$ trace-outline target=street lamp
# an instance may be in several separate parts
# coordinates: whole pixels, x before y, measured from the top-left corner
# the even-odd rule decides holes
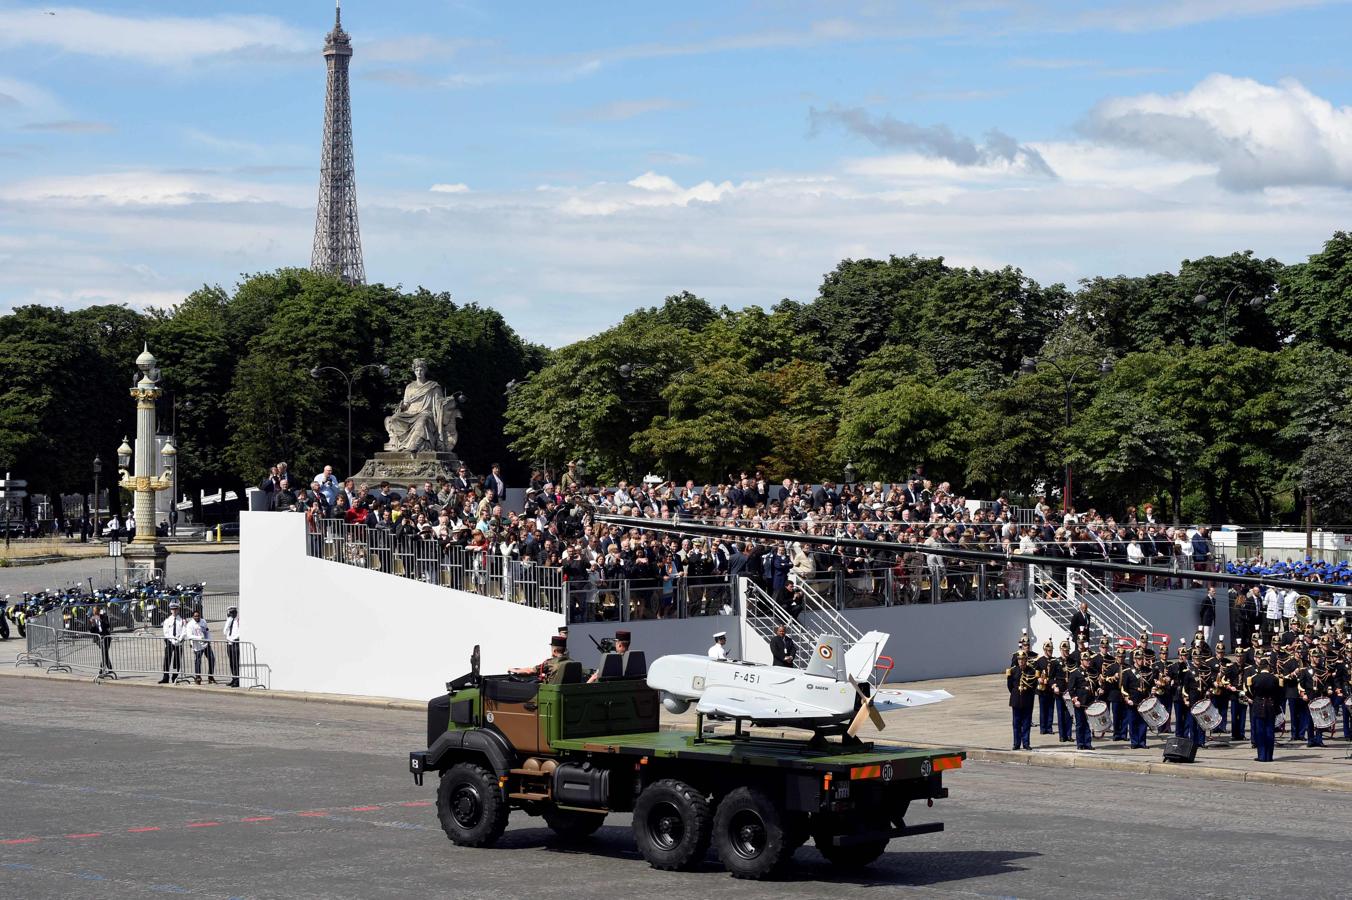
[[[357,368],[350,374],[331,366],[315,366],[310,371],[311,377],[317,379],[322,371],[332,371],[344,378],[347,388],[347,416],[348,420],[347,435],[347,469],[343,476],[350,479],[353,475],[352,464],[352,394],[354,378],[367,369],[374,369],[380,372],[383,377],[388,377],[390,373],[389,365],[379,364],[367,364]]]
[[[161,450],[161,456],[164,468],[172,476],[172,486],[169,511],[168,528],[170,534],[174,536],[175,532],[177,485],[177,472],[176,459],[178,452],[171,437]]]
[[[852,489],[856,483],[857,471],[851,460],[847,462],[844,471],[844,477],[845,483],[848,488]]]
[[[1230,301],[1243,286],[1235,285],[1230,290],[1221,304],[1219,314],[1220,323],[1224,325],[1226,321],[1226,314]],[[1204,292],[1199,291],[1193,298],[1193,305],[1199,309],[1209,306],[1211,301]],[[1262,310],[1263,300],[1258,295],[1248,298],[1247,306],[1254,311]]]
[[[100,457],[96,454],[92,464],[94,479],[93,514],[93,528],[94,532],[93,537],[97,541],[100,535],[99,528],[99,477],[102,471],[103,465]]]
[[[1092,363],[1087,358],[1072,369],[1063,366],[1057,358],[1047,358],[1023,357],[1020,368],[1023,373],[1028,374],[1036,372],[1039,365],[1045,363],[1065,379],[1065,424],[1068,430],[1072,423],[1072,408],[1073,386],[1077,377]],[[1072,467],[1067,456],[1064,468],[1063,503],[1063,512],[1069,512],[1071,507],[1072,485]],[[1108,374],[1114,369],[1111,357],[1105,356],[1097,364],[1098,371],[1102,374]]]

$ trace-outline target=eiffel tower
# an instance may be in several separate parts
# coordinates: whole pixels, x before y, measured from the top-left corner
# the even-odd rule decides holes
[[[350,37],[342,28],[340,0],[338,0],[334,28],[327,36],[323,53],[327,66],[327,84],[320,181],[311,266],[313,271],[337,275],[349,284],[364,284],[364,272],[357,211],[352,141],[348,67],[352,53]]]

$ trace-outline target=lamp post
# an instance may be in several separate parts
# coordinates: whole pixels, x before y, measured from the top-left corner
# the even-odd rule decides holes
[[[1063,365],[1059,359],[1051,357],[1045,359],[1029,357],[1024,357],[1019,368],[1026,374],[1034,373],[1044,363],[1058,373],[1065,381],[1065,424],[1068,430],[1073,421],[1072,410],[1073,386],[1077,377],[1084,372],[1091,363],[1087,358],[1072,368]],[[1072,483],[1072,467],[1067,454],[1064,467],[1063,502],[1063,513],[1071,511]],[[1106,374],[1112,371],[1113,365],[1110,357],[1106,356],[1097,364],[1099,373]]]
[[[846,486],[852,490],[856,483],[857,471],[851,460],[847,462],[844,471],[844,479]]]
[[[1226,314],[1230,301],[1243,286],[1237,284],[1232,287],[1221,304],[1218,316],[1222,327],[1226,322]],[[1194,306],[1201,308],[1209,306],[1211,302],[1205,293],[1201,291],[1193,297]],[[1263,302],[1261,297],[1254,296],[1249,298],[1247,304],[1249,308],[1256,311],[1262,309]]]
[[[356,376],[368,369],[374,369],[379,371],[383,377],[388,377],[390,370],[388,366],[383,364],[367,364],[357,368],[350,374],[331,366],[315,366],[310,371],[311,377],[317,379],[322,371],[332,371],[344,378],[347,390],[347,469],[343,476],[350,479],[353,475],[352,464],[352,397],[353,383]]]
[[[168,517],[167,530],[170,535],[175,534],[177,483],[177,472],[176,459],[178,452],[171,437],[161,450],[160,454],[165,472],[171,476],[172,482]]]
[[[93,510],[93,537],[96,543],[100,536],[99,521],[99,479],[103,465],[100,457],[96,454],[92,464],[94,479]]]
[[[172,473],[153,474],[157,468],[156,449],[156,400],[161,396],[160,375],[156,360],[146,346],[135,362],[142,375],[129,393],[137,402],[137,441],[134,451],[135,463],[134,472],[127,467],[132,463],[133,451],[125,439],[119,450],[120,486],[134,492],[133,506],[137,523],[135,537],[125,551],[129,567],[143,570],[146,581],[154,578],[156,571],[163,575],[168,552],[159,540],[155,526],[155,492],[172,488]]]

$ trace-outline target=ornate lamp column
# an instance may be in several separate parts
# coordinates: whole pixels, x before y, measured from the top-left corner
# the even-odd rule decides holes
[[[150,578],[154,569],[164,574],[168,551],[158,539],[155,511],[155,492],[172,488],[172,474],[168,469],[161,475],[152,474],[156,469],[156,400],[162,393],[156,361],[147,346],[135,361],[142,375],[130,393],[137,402],[137,439],[135,445],[135,476],[125,468],[120,469],[122,487],[134,492],[134,510],[136,521],[136,536],[124,551],[129,571],[129,579]],[[139,575],[131,569],[141,570]]]

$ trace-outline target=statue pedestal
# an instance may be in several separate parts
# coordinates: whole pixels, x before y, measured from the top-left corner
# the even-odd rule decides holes
[[[353,477],[358,486],[364,482],[373,488],[383,481],[388,481],[393,485],[406,485],[411,482],[435,481],[438,476],[444,476],[449,480],[455,476],[461,463],[454,453],[424,451],[415,453],[392,451],[382,451],[376,453]]]
[[[126,567],[125,582],[149,581],[157,577],[163,578],[167,582],[167,559],[168,553],[166,547],[157,540],[153,542],[138,542],[134,540],[124,545],[123,560]]]

